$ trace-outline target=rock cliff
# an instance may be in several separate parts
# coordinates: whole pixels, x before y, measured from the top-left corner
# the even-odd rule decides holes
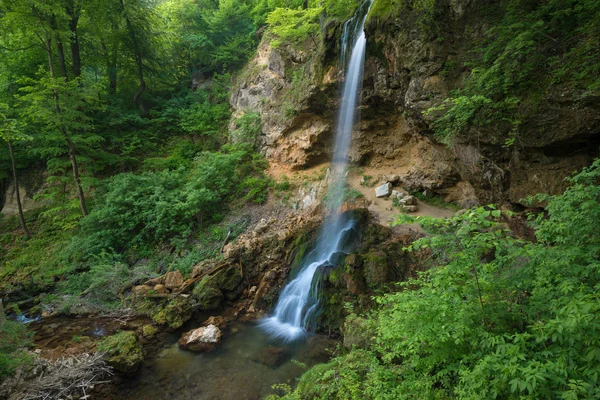
[[[477,5],[468,0],[449,0],[444,3],[444,32],[436,36],[426,32],[407,16],[388,18],[369,18],[366,28],[368,44],[362,93],[361,120],[354,134],[350,158],[355,165],[382,166],[390,167],[401,176],[406,189],[439,194],[464,206],[494,202],[519,203],[524,196],[538,192],[557,193],[565,188],[564,178],[592,161],[600,144],[600,98],[592,92],[574,87],[554,85],[537,100],[535,107],[523,103],[525,119],[519,124],[516,143],[507,147],[505,141],[510,127],[499,124],[471,130],[467,134],[457,136],[449,146],[437,141],[432,132],[436,113],[424,114],[427,110],[441,105],[454,89],[462,88],[471,72],[465,61],[473,47],[489,29]],[[271,164],[290,169],[303,169],[329,160],[339,94],[343,76],[339,63],[340,23],[330,22],[325,26],[321,44],[308,40],[301,45],[283,45],[273,49],[267,36],[263,38],[257,54],[238,78],[231,100],[235,112],[233,121],[245,112],[258,111],[262,118],[262,150]]]

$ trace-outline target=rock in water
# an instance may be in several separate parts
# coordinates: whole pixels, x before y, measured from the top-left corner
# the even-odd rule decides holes
[[[377,198],[386,197],[390,195],[392,190],[392,184],[390,183],[384,183],[384,184],[380,186],[375,189],[376,195]]]
[[[278,367],[286,361],[290,356],[290,354],[285,347],[278,347],[271,345],[269,345],[257,353],[252,359],[252,360],[256,362],[267,366],[274,369]]]
[[[218,327],[214,325],[208,325],[208,326],[195,329],[183,334],[178,343],[180,347],[187,350],[201,352],[213,350],[219,342],[222,336],[222,333]]]

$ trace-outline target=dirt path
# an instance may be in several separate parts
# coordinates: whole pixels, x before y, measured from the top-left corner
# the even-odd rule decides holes
[[[369,167],[364,167],[359,169],[352,169],[348,175],[348,182],[351,187],[361,193],[370,204],[369,209],[379,220],[380,223],[386,224],[393,220],[401,212],[398,208],[393,207],[391,198],[375,198],[375,188],[381,184],[381,176],[401,173],[397,168],[383,166],[375,168]],[[416,216],[429,216],[438,218],[451,217],[455,212],[454,210],[441,208],[419,201],[418,204],[418,211],[413,213],[409,213],[409,215]],[[361,185],[362,176],[372,176],[368,186]],[[394,189],[404,193],[408,192],[395,185]]]

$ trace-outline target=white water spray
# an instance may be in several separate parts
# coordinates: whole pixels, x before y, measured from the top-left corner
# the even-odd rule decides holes
[[[318,306],[318,287],[315,283],[315,275],[319,268],[333,265],[336,254],[348,252],[347,246],[351,232],[356,222],[336,212],[343,200],[343,191],[353,126],[357,118],[355,110],[361,88],[366,44],[364,25],[372,0],[366,0],[359,8],[352,18],[344,24],[341,47],[341,65],[345,68],[347,48],[352,48],[346,72],[337,128],[335,137],[332,167],[333,179],[328,195],[333,212],[325,220],[313,251],[305,259],[301,270],[295,278],[286,286],[281,294],[273,316],[262,321],[260,326],[272,336],[287,341],[292,341],[304,335]]]

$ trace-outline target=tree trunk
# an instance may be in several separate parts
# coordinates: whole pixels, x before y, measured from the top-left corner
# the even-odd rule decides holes
[[[72,19],[70,24],[71,32],[71,44],[72,64],[72,68],[73,76],[76,78],[81,75],[81,67],[80,48],[77,29],[78,17],[76,19]]]
[[[67,12],[70,17],[69,27],[71,34],[70,39],[70,43],[72,59],[72,71],[75,78],[79,77],[81,74],[81,64],[80,47],[77,28],[80,16],[81,8],[76,5],[76,0],[71,0],[67,5]]]
[[[142,100],[142,96],[146,88],[143,71],[143,58],[135,30],[126,11],[124,0],[120,0],[122,10],[130,37],[132,41],[137,70],[137,74],[139,82],[139,87],[133,98],[134,103],[140,110],[141,114],[143,117],[147,116],[147,111]]]
[[[88,214],[83,190],[81,184],[78,165],[75,153],[75,148],[71,140],[66,136],[65,138],[69,147],[69,154],[72,166],[73,174],[74,179],[78,193],[80,204],[80,208],[84,217]]]
[[[53,17],[49,17],[49,25],[52,31],[54,31],[54,37],[56,42],[57,54],[60,72],[62,77],[67,77],[67,71],[64,54],[64,50],[62,42],[61,42],[55,17],[51,16]],[[50,50],[51,52],[51,47]]]
[[[58,59],[58,60],[60,72],[62,77],[67,78],[67,70],[65,61],[64,50],[63,45],[58,34],[58,32],[55,36]]]
[[[308,7],[308,0],[303,0],[303,5],[302,7],[305,11]]]
[[[108,83],[108,90],[109,94],[115,94],[117,87],[117,68],[118,46],[118,42],[114,41],[112,48],[109,51],[109,49],[104,38],[100,38],[100,43],[103,53],[105,60],[105,69],[106,67],[109,82]]]
[[[87,216],[87,210],[86,203],[79,175],[78,163],[77,163],[75,147],[70,139],[68,134],[64,127],[59,126],[59,131],[66,140],[69,150],[69,156],[72,164],[73,176],[77,190],[80,203],[81,210],[84,217]],[[52,54],[51,39],[47,37],[46,43],[46,47],[48,55],[48,60],[51,77],[55,79],[55,73]],[[55,89],[53,93],[55,109],[56,114],[60,116],[61,112],[58,93]]]
[[[139,82],[139,87],[135,95],[133,100],[140,110],[142,117],[147,116],[147,111],[144,105],[142,100],[142,96],[146,88],[146,85],[143,74],[143,63],[142,56],[138,54],[137,56],[136,54],[137,71]]]
[[[14,185],[15,189],[19,215],[20,221],[21,226],[26,236],[29,238],[31,237],[30,231],[28,230],[24,216],[21,200],[17,176],[15,159],[12,144],[10,141],[7,141],[9,149],[11,160],[12,169]]]
[[[3,301],[1,297],[0,299],[0,327],[2,327],[6,321],[5,310],[4,312]]]

